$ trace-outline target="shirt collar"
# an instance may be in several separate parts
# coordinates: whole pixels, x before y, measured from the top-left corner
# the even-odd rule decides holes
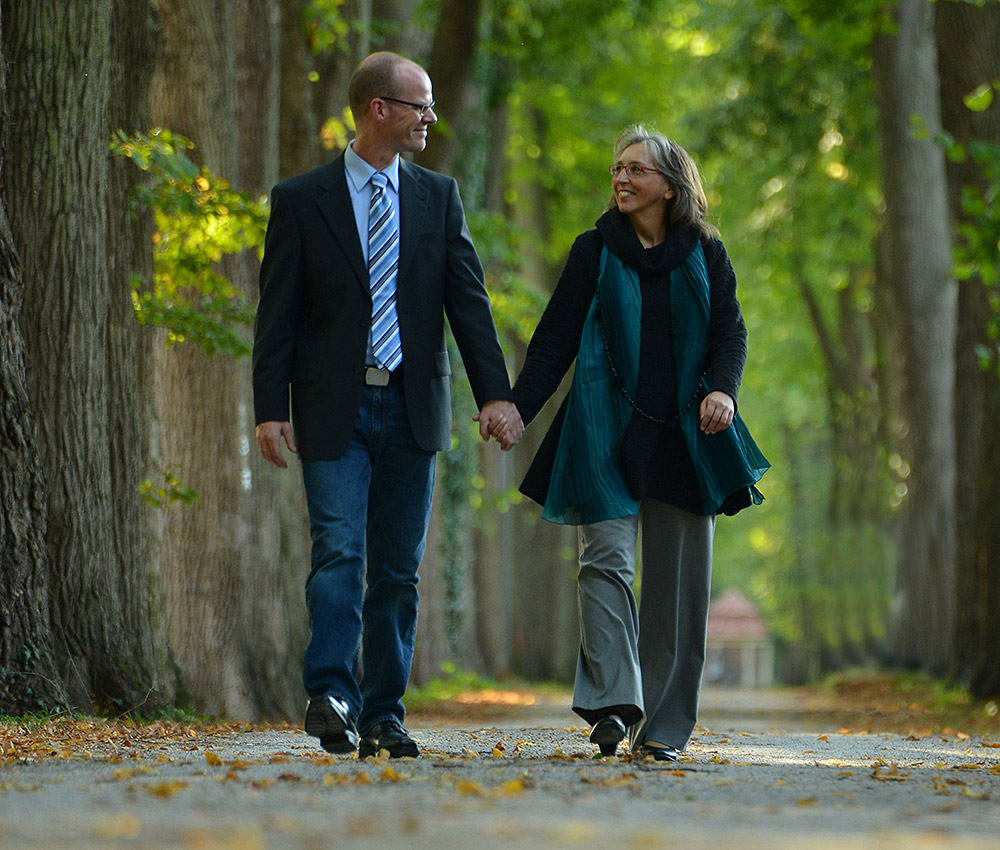
[[[355,192],[360,192],[369,182],[376,169],[354,152],[352,139],[345,151],[345,168]],[[389,183],[398,194],[399,187],[399,156],[397,155],[390,164],[380,169],[386,176]]]

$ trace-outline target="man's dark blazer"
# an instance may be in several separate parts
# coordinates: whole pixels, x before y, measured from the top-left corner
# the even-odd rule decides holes
[[[329,164],[278,184],[273,190],[263,261],[253,354],[253,384],[256,423],[289,420],[289,387],[293,423],[300,456],[305,459],[334,459],[347,447],[360,404],[371,315],[369,282],[341,155]],[[403,385],[413,433],[419,445],[428,451],[448,449],[451,444],[450,367],[444,332],[445,312],[463,360],[478,407],[493,399],[510,399],[510,386],[485,287],[482,268],[471,240],[455,180],[400,160],[400,252],[397,282],[397,306],[403,355]]]

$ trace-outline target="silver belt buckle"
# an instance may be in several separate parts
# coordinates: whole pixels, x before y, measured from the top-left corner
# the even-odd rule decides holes
[[[390,380],[390,371],[376,367],[366,367],[365,374],[365,381],[366,385],[383,387],[388,385]]]

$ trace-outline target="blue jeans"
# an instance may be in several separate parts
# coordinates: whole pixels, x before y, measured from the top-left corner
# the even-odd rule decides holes
[[[394,384],[384,387],[365,387],[350,443],[344,453],[334,460],[302,460],[302,467],[311,528],[311,570],[305,587],[312,635],[303,657],[304,686],[310,698],[332,694],[347,701],[362,735],[375,724],[391,718],[403,722],[404,710],[401,700],[408,681],[412,662],[418,605],[417,570],[425,548],[433,487],[435,454],[416,445],[408,420],[402,387]],[[363,671],[360,684],[356,676],[360,654]]]

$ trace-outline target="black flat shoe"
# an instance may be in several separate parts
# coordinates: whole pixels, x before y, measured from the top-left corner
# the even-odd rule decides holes
[[[591,731],[589,740],[593,743],[598,745],[602,756],[615,756],[618,744],[626,737],[626,728],[621,717],[616,714],[607,714],[597,720]]]
[[[398,721],[388,720],[373,726],[361,740],[359,747],[359,758],[375,757],[382,749],[387,750],[390,758],[419,757],[419,749],[416,743],[408,734]]]
[[[656,761],[667,761],[672,762],[678,759],[679,754],[676,748],[669,746],[655,746],[644,744],[638,748],[640,757],[651,758]]]
[[[324,696],[309,700],[304,723],[306,734],[319,738],[322,748],[330,753],[345,754],[353,752],[358,748],[359,736],[346,702],[328,694]]]

